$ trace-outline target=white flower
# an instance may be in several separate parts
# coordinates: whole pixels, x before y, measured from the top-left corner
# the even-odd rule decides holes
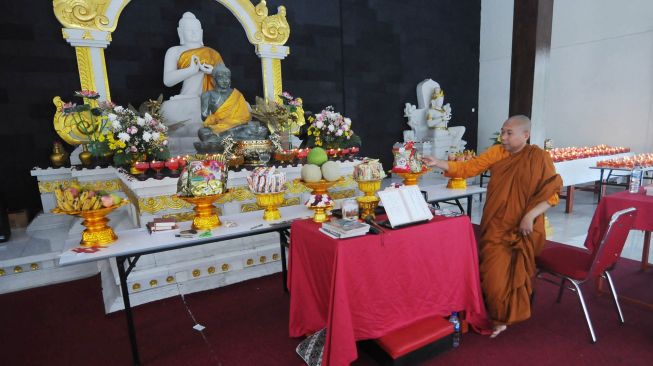
[[[109,113],[107,116],[108,120],[111,122],[115,122],[117,119],[117,115],[112,113]]]
[[[350,128],[350,126],[346,124],[343,126],[342,127],[343,131],[348,131]]]
[[[156,132],[153,132],[152,134],[152,138],[154,141],[158,141],[160,137],[160,133]]]
[[[119,121],[118,120],[114,120],[111,125],[114,131],[119,130],[121,127],[121,125]]]
[[[117,106],[113,109],[117,112],[120,113],[124,111],[124,108],[121,106]]]
[[[322,129],[322,128],[324,125],[322,121],[321,120],[317,120],[316,124],[315,122],[315,127],[319,128],[317,129]]]
[[[152,138],[152,134],[149,132],[145,131],[142,136],[142,137],[145,142],[149,142]]]
[[[145,122],[150,122],[153,118],[149,113],[145,113],[144,118]]]
[[[124,142],[128,142],[130,139],[131,138],[129,134],[124,132],[122,132],[118,134],[118,136],[119,140]]]
[[[335,134],[337,136],[342,136],[343,132],[344,131],[340,129],[336,131]]]
[[[168,144],[168,140],[163,140],[162,143],[162,145],[166,146]]]
[[[351,126],[351,122],[352,123],[350,118],[345,117],[344,119],[345,123],[347,126]]]
[[[137,120],[137,125],[140,126],[144,126],[145,122],[145,119],[141,118],[143,117],[138,117]]]
[[[329,125],[328,127],[328,131],[331,132],[333,132],[335,128],[334,125]]]

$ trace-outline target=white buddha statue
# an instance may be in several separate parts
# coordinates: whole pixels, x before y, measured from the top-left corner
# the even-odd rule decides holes
[[[169,147],[172,155],[179,155],[195,152],[193,142],[197,140],[197,130],[203,126],[200,110],[200,96],[204,91],[214,90],[214,81],[211,74],[215,66],[224,63],[220,54],[216,50],[203,46],[203,30],[200,22],[191,12],[186,12],[178,22],[178,31],[180,45],[169,48],[165,54],[163,79],[166,86],[171,87],[182,83],[181,90],[179,94],[172,97],[162,104],[161,111],[164,123],[170,127],[168,135],[169,139]]]

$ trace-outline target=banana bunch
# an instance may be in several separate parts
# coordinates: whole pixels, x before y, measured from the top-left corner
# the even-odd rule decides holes
[[[80,211],[93,210],[102,208],[102,202],[99,196],[95,192],[89,191],[83,191],[79,194],[77,190],[71,189],[63,189],[61,186],[54,189],[58,208],[64,211]]]

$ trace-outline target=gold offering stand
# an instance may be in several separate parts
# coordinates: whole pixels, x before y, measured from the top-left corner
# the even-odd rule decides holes
[[[210,230],[221,225],[220,219],[217,215],[214,203],[224,194],[214,194],[216,195],[199,196],[195,197],[189,196],[177,196],[181,199],[194,205],[195,216],[193,220],[192,228],[198,230]]]
[[[404,173],[395,173],[398,175],[403,178],[404,184],[405,186],[417,185],[417,183],[421,176],[428,172],[430,170],[428,169],[415,173],[410,172]]]
[[[375,217],[374,211],[378,205],[380,200],[375,194],[381,187],[381,180],[371,180],[367,181],[357,181],[359,189],[364,193],[364,196],[358,197],[356,199],[358,203],[361,210],[360,214],[360,218],[364,219],[369,216]]]
[[[277,220],[281,218],[281,214],[279,210],[279,206],[284,202],[284,198],[285,190],[284,191],[272,193],[255,193],[256,197],[257,204],[265,209],[263,215],[263,219],[267,221]]]
[[[447,188],[452,189],[465,189],[467,188],[467,184],[466,179],[462,178],[450,178],[447,183]]]
[[[81,223],[85,228],[82,233],[82,239],[80,243],[81,247],[90,247],[107,245],[113,242],[118,238],[111,227],[106,224],[110,221],[106,216],[115,209],[129,203],[129,200],[123,199],[120,203],[109,207],[92,210],[80,210],[70,211],[62,210],[59,208],[54,208],[51,212],[58,214],[66,214],[81,217],[85,220]]]
[[[342,177],[341,179],[333,181],[329,181],[322,179],[316,182],[307,182],[300,179],[300,183],[312,190],[311,195],[328,195],[328,188],[341,181]],[[313,221],[319,223],[328,221],[328,216],[326,211],[331,209],[332,205],[322,207],[314,206],[309,206],[309,209],[313,210],[314,214]]]

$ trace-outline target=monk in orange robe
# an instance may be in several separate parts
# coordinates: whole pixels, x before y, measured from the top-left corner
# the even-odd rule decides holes
[[[249,106],[241,93],[236,89],[231,89],[231,71],[223,64],[219,64],[214,67],[212,75],[216,86],[214,90],[204,92],[201,96],[201,116],[204,121],[204,126],[212,129],[214,133],[218,134],[237,126],[249,122],[251,115]]]
[[[535,259],[545,244],[544,212],[559,202],[558,192],[562,187],[562,180],[556,172],[549,154],[537,146],[527,144],[530,134],[530,120],[525,116],[514,116],[505,121],[501,129],[501,145],[494,145],[474,159],[466,162],[453,162],[424,157],[424,162],[430,166],[435,166],[445,171],[447,176],[464,178],[476,176],[489,168],[491,176],[481,223],[481,234],[479,247],[481,281],[489,315],[494,323],[493,338],[505,329],[507,325],[528,319],[530,315],[530,297],[532,293],[532,279],[536,272]]]

